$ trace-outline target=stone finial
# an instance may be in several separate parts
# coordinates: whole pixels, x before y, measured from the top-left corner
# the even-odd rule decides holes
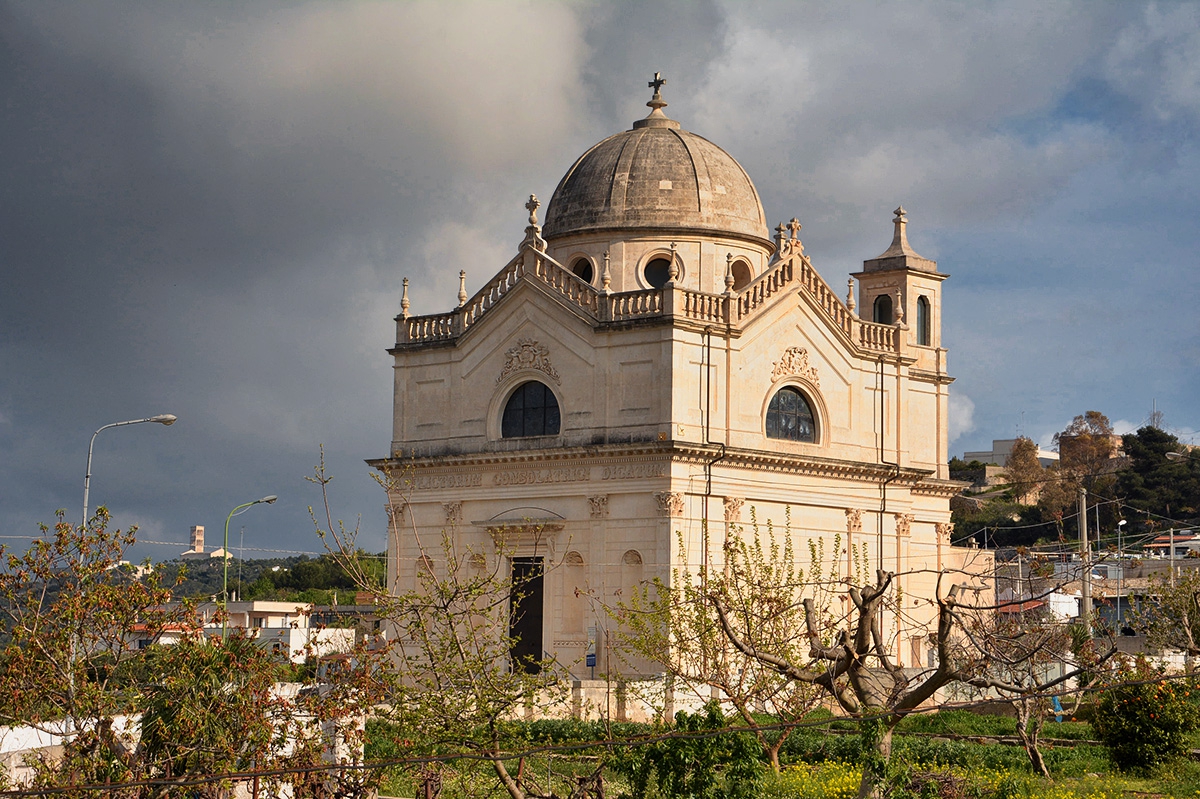
[[[401,301],[402,317],[406,319],[409,317],[410,301],[408,294],[409,286],[409,278],[405,277],[402,282],[402,296]]]
[[[465,270],[460,270],[460,283],[458,295],[458,307],[464,306],[468,298],[465,283]]]
[[[913,252],[907,239],[906,227],[907,223],[906,212],[901,204],[894,212],[894,237],[889,251],[893,250],[904,254],[908,254]]]
[[[848,286],[846,306],[851,313],[855,312],[856,306],[854,288],[854,282],[853,278],[847,278],[847,288]]]
[[[522,242],[522,247],[528,246],[539,252],[545,252],[547,243],[541,236],[541,229],[539,225],[536,212],[541,203],[534,194],[531,194],[524,207],[529,211],[528,224],[525,229],[525,236]]]
[[[676,242],[672,242],[670,246],[671,254],[668,272],[668,283],[675,284],[679,274],[677,250],[677,246]]]
[[[785,231],[786,229],[784,223],[780,222],[775,228],[775,242],[778,253],[782,254],[785,240]]]
[[[657,71],[654,79],[647,84],[654,89],[653,97],[647,104],[652,110],[644,119],[635,121],[633,125],[634,129],[649,127],[661,127],[679,129],[679,123],[669,119],[664,113],[662,109],[668,105],[662,98],[660,88],[666,82]]]
[[[734,292],[733,293],[734,278],[732,274],[732,267],[733,257],[732,253],[727,253],[727,266],[724,281],[727,296],[733,296]]]
[[[797,217],[793,217],[788,224],[787,227],[790,233],[790,239],[793,241],[798,241],[798,233],[802,227],[800,222]]]
[[[904,300],[902,289],[897,287],[895,294],[894,313],[894,323],[902,327],[905,327],[905,316],[903,300]]]
[[[601,279],[602,283],[602,290],[606,293],[611,293],[610,251],[606,249],[603,254],[604,262],[603,270]]]

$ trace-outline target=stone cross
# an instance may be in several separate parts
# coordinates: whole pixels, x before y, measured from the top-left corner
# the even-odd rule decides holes
[[[538,223],[536,212],[540,205],[540,203],[534,194],[531,194],[527,202],[524,207],[529,211],[529,225],[536,226]]]
[[[661,86],[665,84],[666,80],[660,76],[660,72],[656,71],[654,75],[654,79],[648,83],[648,87],[654,88],[656,94],[660,91]]]
[[[802,227],[797,217],[793,217],[788,224],[787,227],[790,232],[790,238],[795,241],[798,237],[798,233]]]

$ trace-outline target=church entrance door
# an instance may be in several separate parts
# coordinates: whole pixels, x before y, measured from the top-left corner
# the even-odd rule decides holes
[[[512,644],[510,653],[514,669],[533,674],[540,672],[539,662],[542,657],[542,638],[544,607],[544,566],[542,557],[513,557],[512,562],[511,578],[512,588],[510,630]]]

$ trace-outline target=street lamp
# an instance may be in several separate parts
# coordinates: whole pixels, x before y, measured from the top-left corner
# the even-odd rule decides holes
[[[223,552],[224,564],[224,569],[222,599],[222,609],[223,613],[222,624],[222,642],[227,641],[227,623],[228,613],[227,609],[228,599],[229,523],[233,516],[243,513],[251,507],[258,504],[272,504],[277,501],[278,497],[274,495],[270,495],[235,507],[229,514],[225,523]]]
[[[1192,460],[1196,459],[1190,452],[1170,451],[1164,454],[1167,459],[1173,461]]]
[[[114,423],[103,426],[94,433],[89,445],[84,485],[82,526],[86,528],[88,521],[89,487],[90,483],[92,454],[95,440],[99,433],[106,429],[110,428],[151,422],[169,426],[177,421],[177,416],[170,414],[160,414],[151,417]]]

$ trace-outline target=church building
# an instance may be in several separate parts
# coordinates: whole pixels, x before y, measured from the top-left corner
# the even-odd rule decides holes
[[[526,231],[514,257],[469,296],[462,272],[457,307],[443,314],[411,315],[406,283],[394,342],[394,428],[388,457],[369,462],[390,477],[389,588],[409,591],[445,532],[477,558],[497,557],[527,586],[514,619],[514,663],[552,656],[576,677],[619,672],[627,679],[652,676],[662,668],[617,657],[609,619],[596,600],[613,603],[645,581],[699,568],[722,556],[725,538],[744,529],[750,514],[780,530],[786,517],[801,552],[810,538],[868,553],[869,567],[895,571],[911,611],[890,620],[895,656],[903,667],[928,665],[937,571],[963,568],[973,551],[952,546],[949,500],[963,485],[948,479],[948,357],[941,336],[942,272],[908,245],[904,208],[895,210],[890,245],[853,275],[844,301],[819,275],[800,240],[798,219],[771,229],[751,177],[730,154],[667,116],[657,74],[648,117],[590,147],[567,171],[544,209],[530,196]],[[835,568],[850,577],[852,566],[844,555]]]

